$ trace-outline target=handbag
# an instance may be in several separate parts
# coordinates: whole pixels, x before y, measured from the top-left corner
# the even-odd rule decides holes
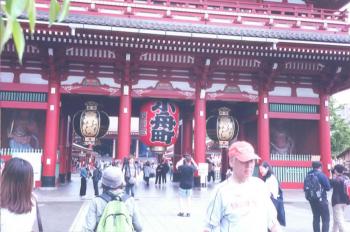
[[[128,183],[131,184],[135,184],[136,182],[136,181],[135,177],[131,176],[128,180]]]

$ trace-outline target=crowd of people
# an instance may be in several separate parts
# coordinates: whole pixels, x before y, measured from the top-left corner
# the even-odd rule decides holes
[[[211,198],[208,203],[203,231],[267,231],[276,232],[283,231],[282,227],[287,225],[286,220],[288,215],[284,212],[283,191],[271,165],[267,162],[261,160],[250,143],[243,141],[235,141],[228,150],[228,157],[230,169],[230,174],[227,178],[216,186]],[[191,154],[186,154],[176,162],[175,167],[164,158],[156,165],[148,161],[138,162],[131,156],[120,162],[113,162],[106,167],[97,162],[89,168],[84,164],[80,169],[81,184],[80,195],[83,199],[86,194],[87,178],[92,178],[95,196],[91,201],[84,222],[84,231],[108,231],[118,225],[119,231],[142,231],[142,223],[140,219],[138,207],[135,201],[135,187],[138,178],[143,172],[143,179],[145,186],[150,186],[150,178],[155,177],[155,186],[166,184],[167,180],[167,174],[171,176],[174,170],[177,172],[179,184],[179,210],[177,217],[191,217],[191,198],[195,174],[198,169],[198,165],[193,159]],[[0,204],[1,208],[1,231],[31,231],[36,222],[40,232],[42,227],[36,198],[33,193],[33,169],[29,162],[19,158],[13,158],[7,161],[1,174]],[[313,219],[313,232],[328,232],[330,228],[330,213],[328,203],[327,192],[333,188],[331,200],[333,215],[333,232],[338,231],[342,232],[347,231],[344,221],[344,209],[350,203],[349,198],[344,191],[344,183],[350,179],[344,175],[345,167],[339,164],[332,169],[333,176],[329,179],[322,171],[322,163],[315,160],[312,164],[312,169],[307,175],[304,182],[305,197],[309,201]],[[209,167],[208,172],[208,181],[215,178],[212,174],[213,167]],[[259,164],[259,177],[253,176],[254,167]],[[208,157],[207,164],[212,165],[212,157]],[[122,218],[116,219],[119,214],[124,215]],[[99,190],[101,181],[102,194]],[[312,183],[318,183],[317,187]],[[116,214],[116,210],[121,213]]]

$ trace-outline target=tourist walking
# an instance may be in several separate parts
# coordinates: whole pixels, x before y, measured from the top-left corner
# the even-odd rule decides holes
[[[160,186],[161,182],[161,178],[163,166],[163,164],[161,162],[157,165],[156,170],[156,178],[155,182],[156,186],[158,183]]]
[[[92,176],[94,190],[95,196],[98,196],[99,194],[99,189],[98,185],[100,178],[101,180],[102,175],[102,171],[101,171],[99,166],[96,162],[95,164]]]
[[[148,161],[146,161],[143,166],[143,178],[146,183],[147,186],[149,186],[149,182],[150,176],[152,172],[152,167],[151,169],[150,162]]]
[[[194,174],[198,167],[194,160],[193,159],[190,155],[185,155],[176,165],[179,175],[179,183],[180,181],[179,188],[180,210],[180,211],[177,216],[184,216],[189,217],[191,212],[191,201],[192,191],[194,180]]]
[[[0,222],[0,232],[15,232],[19,231],[24,232],[28,232],[33,231],[33,227],[37,218],[39,219],[38,221],[39,231],[42,231],[40,218],[38,212],[37,202],[32,192],[33,188],[33,169],[31,165],[28,161],[18,158],[12,158],[6,162],[0,180],[0,205],[1,209],[0,214],[1,219]]]
[[[342,164],[338,164],[334,166],[333,173],[333,178],[330,182],[333,189],[332,198],[331,200],[333,212],[333,227],[332,231],[335,232],[343,232],[350,231],[350,228],[345,228],[345,224],[344,213],[346,207],[350,202],[348,197],[345,192],[344,186],[344,182],[348,179],[348,177],[344,175],[345,168]]]
[[[207,178],[208,180],[208,184],[211,180],[212,179],[214,183],[215,181],[215,163],[212,155],[209,155],[206,160],[206,163],[208,163],[208,174]]]
[[[123,173],[120,168],[114,167],[112,166],[105,169],[102,176],[102,183],[103,193],[100,197],[95,197],[91,202],[87,213],[85,219],[83,226],[83,232],[91,232],[96,231],[98,224],[106,206],[109,201],[114,200],[122,200],[124,201],[129,214],[132,220],[133,229],[138,232],[142,230],[138,208],[133,197],[127,196],[124,191],[124,177]],[[108,197],[110,199],[104,199]]]
[[[126,185],[125,189],[126,193],[133,197],[135,196],[135,187],[137,175],[137,168],[134,161],[133,157],[128,158],[124,158],[123,167],[122,165],[122,170],[124,174],[124,177]]]
[[[278,181],[275,175],[274,174],[272,167],[268,162],[265,161],[260,164],[259,169],[262,178],[264,182],[265,182],[270,193],[270,197],[277,211],[277,218],[281,226],[286,226],[285,212],[284,207],[283,197],[283,193],[281,189]]]
[[[88,168],[87,170],[86,165],[84,165],[81,167],[80,174],[81,179],[80,192],[80,196],[81,198],[85,198],[87,185],[88,172]]]
[[[320,161],[315,161],[311,163],[313,169],[308,173],[304,181],[304,189],[306,198],[310,204],[313,216],[313,232],[328,232],[329,230],[330,214],[328,206],[327,191],[331,189],[330,183],[326,175],[322,171],[322,165]],[[322,231],[320,224],[320,219],[322,219]]]
[[[165,184],[166,184],[167,180],[167,174],[169,171],[169,167],[168,162],[164,159],[162,164],[161,171],[161,175],[162,183]]]
[[[206,222],[204,231],[221,231],[225,232],[229,231],[242,232],[254,231],[255,232],[266,232],[268,229],[272,232],[282,231],[278,222],[276,210],[270,198],[270,193],[267,188],[265,183],[261,179],[252,176],[256,161],[260,158],[256,154],[252,145],[244,141],[237,141],[230,146],[228,153],[229,159],[229,163],[232,168],[232,176],[218,185],[208,205],[206,215]]]
[[[170,160],[169,165],[169,178],[171,182],[173,179],[173,175],[174,169],[173,171],[174,166],[173,168],[173,164]]]

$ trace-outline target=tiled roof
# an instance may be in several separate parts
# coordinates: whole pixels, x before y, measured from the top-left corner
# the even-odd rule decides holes
[[[218,35],[225,35],[264,38],[292,40],[302,40],[318,42],[346,43],[350,43],[350,35],[342,34],[337,34],[330,32],[321,32],[317,31],[313,32],[301,31],[286,29],[285,30],[279,29],[269,29],[265,28],[261,29],[241,26],[222,26],[188,23],[174,22],[155,20],[145,20],[125,18],[121,18],[102,16],[96,16],[76,14],[70,14],[64,22],[66,23],[81,24],[85,24],[103,26],[123,27],[127,28],[142,29],[168,31],[195,33],[200,33]],[[38,19],[48,20],[47,14],[42,14],[38,14]]]

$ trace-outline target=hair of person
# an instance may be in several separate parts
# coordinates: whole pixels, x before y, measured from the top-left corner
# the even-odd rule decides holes
[[[192,161],[191,156],[185,156],[185,161],[188,163]]]
[[[33,169],[31,165],[28,161],[18,158],[12,158],[6,162],[1,176],[0,185],[0,207],[5,208],[14,213],[19,214],[27,213],[31,211],[33,204],[32,200],[33,178]]]
[[[315,169],[320,169],[318,168],[322,167],[322,163],[319,161],[313,161],[312,164],[312,168]]]
[[[267,169],[267,172],[265,176],[263,176],[264,181],[265,180],[271,176],[273,173],[274,175],[272,167],[268,162],[264,161],[261,163],[261,167],[262,166]]]
[[[345,167],[343,165],[339,164],[338,164],[334,166],[334,171],[335,169],[338,173],[343,174],[344,170],[345,172]]]

